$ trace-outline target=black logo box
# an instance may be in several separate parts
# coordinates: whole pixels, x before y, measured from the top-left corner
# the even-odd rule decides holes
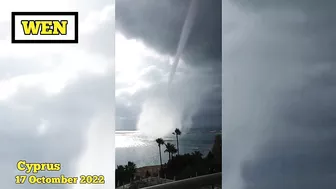
[[[79,42],[78,37],[78,12],[12,12],[11,15],[11,42],[14,43],[77,43]],[[16,40],[15,37],[15,16],[41,16],[39,15],[47,16],[74,16],[75,20],[75,39],[61,40]]]

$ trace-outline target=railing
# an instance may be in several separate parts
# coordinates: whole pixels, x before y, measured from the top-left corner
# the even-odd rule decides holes
[[[166,183],[148,187],[142,188],[145,189],[178,189],[195,188],[200,188],[205,186],[209,186],[220,185],[222,181],[222,173],[215,173],[213,174],[205,175],[187,179]]]

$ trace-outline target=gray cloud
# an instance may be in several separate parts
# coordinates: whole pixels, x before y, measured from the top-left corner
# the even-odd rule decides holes
[[[85,30],[80,30],[80,44],[76,45],[76,49],[72,49],[71,45],[64,45],[65,52],[42,52],[36,57],[34,53],[28,57],[23,57],[20,45],[16,45],[17,49],[13,49],[6,41],[1,41],[0,49],[8,53],[2,53],[0,59],[0,94],[6,96],[7,89],[17,89],[5,99],[0,99],[0,148],[2,173],[0,175],[3,187],[8,189],[23,188],[73,188],[69,185],[14,185],[14,176],[20,173],[16,169],[16,162],[21,159],[33,162],[62,162],[62,171],[55,173],[41,173],[40,176],[58,176],[63,173],[69,176],[79,176],[76,174],[105,174],[107,183],[104,187],[110,188],[109,183],[114,185],[114,179],[106,169],[110,170],[114,169],[112,150],[106,150],[106,144],[113,147],[114,99],[114,70],[112,65],[107,69],[105,63],[114,60],[114,29],[113,31],[114,21],[113,16],[112,19],[104,22],[97,26],[99,33],[89,33],[83,34]],[[101,9],[108,5],[105,1],[93,2],[88,8],[87,3],[76,3],[72,0],[70,9],[79,10],[81,19],[85,18],[95,10],[99,16]],[[63,81],[68,75],[72,76],[58,93],[45,92],[43,85],[28,85],[37,82],[49,82],[46,87],[56,87],[55,83]],[[91,68],[105,68],[106,73],[92,73],[86,66],[90,61],[83,63],[81,59],[85,56],[92,61],[98,61]],[[42,45],[34,44],[34,48],[40,51]],[[7,29],[1,28],[0,33],[5,33]],[[92,139],[97,135],[101,137],[97,140]],[[106,138],[110,138],[112,142],[105,142]],[[53,71],[58,75],[54,79]],[[100,157],[107,157],[108,162]],[[97,162],[92,168],[92,161]],[[109,15],[115,11],[110,9]],[[90,160],[90,166],[85,165]],[[99,118],[107,114],[106,118]],[[31,48],[30,44],[24,46]],[[107,49],[112,49],[109,53]],[[92,145],[94,150],[90,149]]]
[[[37,74],[49,68],[45,65],[42,65],[38,63],[31,60],[27,60],[23,58],[19,60],[16,58],[10,57],[12,58],[3,58],[3,64],[0,64],[0,78],[3,79],[11,77],[13,77],[26,74]],[[23,60],[24,62],[25,60],[26,64],[22,65]]]
[[[84,36],[81,41],[81,44],[87,48],[90,52],[99,53],[111,58],[111,57],[114,58],[115,38],[114,39],[115,29],[115,24],[114,22],[115,18],[114,14],[115,12],[114,8],[115,8],[114,4],[109,4],[112,3],[107,1],[105,6],[101,6],[101,4],[98,10],[101,10],[100,14],[102,14],[100,17],[105,20],[100,23],[97,30],[93,33],[94,37],[89,38]],[[96,24],[97,20],[92,20],[92,24]],[[99,3],[103,3],[105,1],[103,1]]]
[[[199,1],[199,7],[194,25],[182,56],[187,66],[183,69],[180,68],[179,73],[183,75],[191,73],[197,73],[201,75],[207,83],[202,84],[205,86],[214,86],[211,92],[206,99],[216,98],[217,100],[208,100],[203,102],[200,110],[195,112],[193,127],[220,127],[221,119],[220,110],[221,90],[215,90],[216,86],[221,86],[221,0],[214,0],[212,1]],[[128,38],[139,40],[156,51],[165,55],[175,56],[182,28],[190,2],[191,1],[154,1],[152,0],[138,1],[121,0],[116,2],[116,29]],[[121,128],[135,128],[135,125],[127,125],[136,123],[138,115],[133,115],[125,119],[128,115],[124,115],[125,109],[134,109],[134,111],[139,113],[141,104],[149,94],[149,90],[140,90],[131,97],[122,96],[127,99],[134,105],[130,106],[123,105],[117,108],[117,114],[122,114],[124,126]],[[148,60],[145,64],[149,63],[147,71],[143,73],[143,79],[147,80],[151,80],[158,84],[166,80],[165,75],[171,69],[167,63],[161,64],[157,70],[160,60]],[[205,120],[213,119],[213,124],[206,124]],[[199,83],[198,87],[204,87]],[[118,48],[118,43],[115,47]],[[116,79],[118,84],[118,77]],[[117,88],[123,85],[117,86]]]
[[[335,34],[336,28],[332,23],[335,17],[335,13],[332,8],[334,3],[330,1],[243,1],[225,1],[223,8],[223,28],[231,28],[223,30],[223,54],[225,62],[223,66],[223,100],[224,122],[223,131],[228,133],[228,137],[223,139],[223,147],[227,154],[223,154],[223,164],[228,168],[224,178],[228,186],[234,187],[244,183],[241,187],[250,189],[259,188],[321,188],[326,189],[335,187],[335,154],[333,148],[336,136],[334,111],[336,106],[335,102],[335,79],[334,75],[336,58],[333,51],[336,42]],[[233,176],[234,170],[242,170]]]
[[[122,0],[116,2],[117,9],[116,12],[116,25],[117,29],[122,31],[123,33],[131,38],[141,38],[145,43],[161,52],[173,55],[175,54],[180,35],[190,1],[180,1],[176,0],[159,2],[152,0],[138,1]],[[199,64],[209,64],[209,60],[215,60],[214,63],[220,66],[221,56],[221,0],[213,0],[211,1],[199,1],[200,5],[197,14],[195,24],[193,28],[184,53],[188,63]]]
[[[14,176],[19,173],[15,168],[16,162],[20,159],[24,159],[30,162],[61,162],[63,166],[63,171],[57,175],[62,173],[70,176],[76,174],[74,168],[73,161],[79,158],[79,156],[83,149],[85,138],[83,138],[87,131],[91,120],[98,114],[102,112],[108,112],[112,109],[113,103],[112,98],[114,94],[113,79],[113,73],[109,71],[109,74],[102,76],[96,76],[84,75],[75,82],[64,89],[65,92],[51,98],[45,95],[41,91],[33,89],[22,89],[14,96],[9,100],[0,104],[1,118],[1,124],[5,126],[1,128],[1,139],[0,144],[1,154],[7,154],[1,157],[2,166],[9,167],[4,169],[9,177],[7,185],[12,189]],[[45,134],[39,136],[38,131],[38,127],[41,123],[41,119],[47,120],[49,124]],[[10,149],[6,146],[11,143]],[[23,106],[28,108],[23,110]],[[56,176],[56,174],[51,175]]]

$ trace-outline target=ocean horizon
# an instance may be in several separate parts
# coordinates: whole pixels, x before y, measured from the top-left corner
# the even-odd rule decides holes
[[[133,162],[139,167],[155,165],[160,165],[159,154],[159,149],[157,144],[155,141],[156,138],[144,136],[139,131],[133,130],[126,130],[124,131],[115,131],[116,143],[116,149],[115,153],[116,157],[116,165],[125,165],[129,161]],[[182,135],[179,138],[179,142],[180,154],[191,153],[194,151],[200,151],[203,155],[207,155],[207,154],[211,149],[215,139],[216,134],[221,133],[221,128],[194,128],[187,131],[182,131]],[[176,138],[173,134],[170,136],[162,137],[165,141],[174,144],[176,147]],[[164,153],[165,147],[166,146],[162,146],[161,149],[162,158],[162,162],[165,163],[168,161],[168,153]]]

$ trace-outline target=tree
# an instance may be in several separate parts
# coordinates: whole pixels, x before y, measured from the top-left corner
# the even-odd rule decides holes
[[[163,139],[161,138],[157,138],[156,140],[156,144],[157,143],[159,148],[160,162],[161,167],[162,169],[162,164],[161,149],[161,145],[164,145],[165,144]]]
[[[115,171],[116,177],[116,187],[121,185],[124,184],[129,183],[131,179],[133,179],[136,172],[136,164],[130,161],[126,164],[128,165],[118,165]]]
[[[134,162],[128,161],[127,165],[125,165],[125,171],[127,172],[129,179],[130,177],[133,181],[134,175],[136,172],[136,164]]]
[[[176,149],[174,145],[175,144],[168,143],[164,146],[166,146],[166,150],[163,152],[167,152],[169,156],[169,160],[171,160],[171,155],[174,154],[172,153],[176,151]]]
[[[178,136],[181,135],[181,132],[177,127],[173,133],[176,137],[177,143],[177,153],[179,156],[179,147]]]
[[[206,157],[208,160],[212,160],[214,157],[213,153],[210,151],[209,151]]]
[[[218,135],[216,135],[214,143],[211,151],[214,157],[214,162],[216,166],[216,169],[219,171],[221,171],[222,157],[222,137],[219,133]]]
[[[200,158],[202,158],[203,154],[199,151],[195,151],[191,154],[194,156]]]
[[[117,187],[123,184],[123,183],[126,179],[125,178],[125,170],[124,166],[120,165],[118,165],[116,171],[115,170],[116,182],[116,187]]]
[[[172,148],[171,154],[173,158],[173,155],[177,153],[177,150],[174,145],[174,148]]]

